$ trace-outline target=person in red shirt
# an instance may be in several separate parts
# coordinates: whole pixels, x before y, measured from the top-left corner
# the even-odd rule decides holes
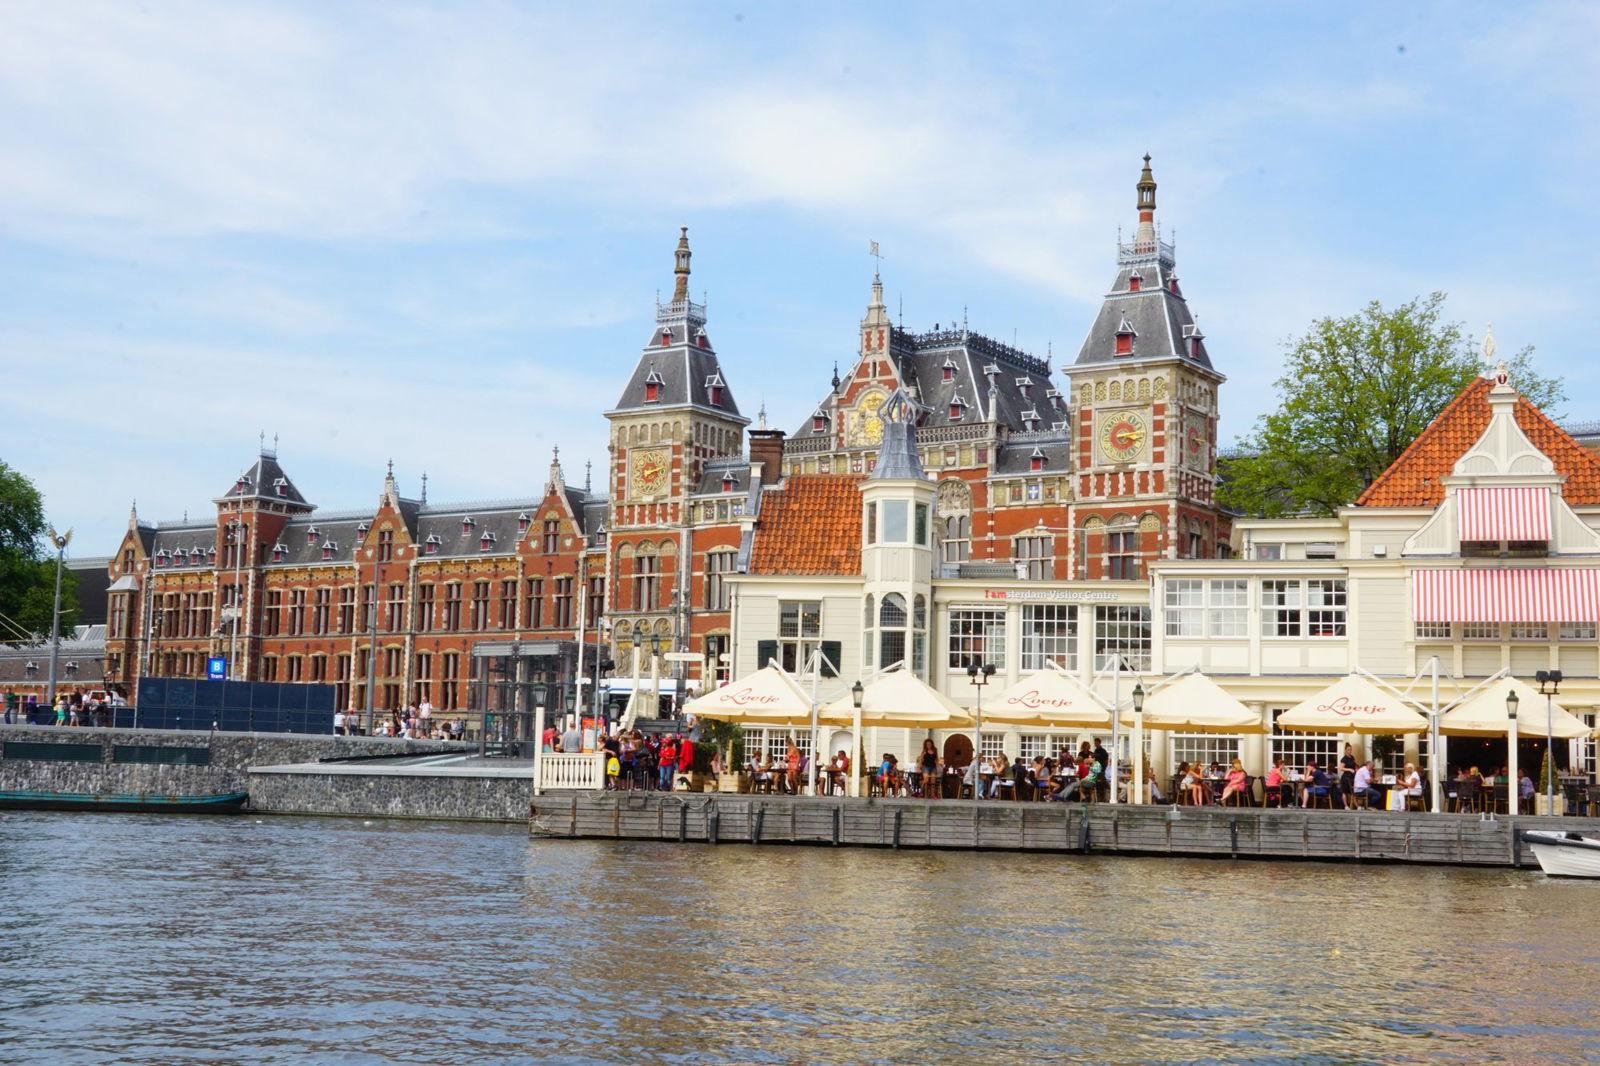
[[[673,785],[673,775],[676,768],[677,750],[676,738],[668,736],[662,742],[658,758],[659,788],[663,791],[672,791]]]
[[[688,774],[692,769],[695,756],[695,744],[691,737],[685,736],[680,739],[678,744],[677,769],[680,774]]]

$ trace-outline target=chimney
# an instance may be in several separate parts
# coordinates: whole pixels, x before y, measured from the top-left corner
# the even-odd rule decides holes
[[[747,431],[749,456],[752,466],[760,465],[763,484],[774,484],[781,479],[783,451],[785,432],[780,429],[753,429]]]

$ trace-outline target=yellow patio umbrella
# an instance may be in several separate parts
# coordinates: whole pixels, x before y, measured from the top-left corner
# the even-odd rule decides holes
[[[1070,675],[1058,669],[1046,668],[1022,678],[1004,690],[992,701],[982,706],[982,719],[987,724],[1038,727],[1048,729],[1108,729],[1111,723],[1110,710],[1091,692]]]
[[[1131,708],[1121,711],[1121,723],[1130,727],[1140,725],[1149,729],[1228,735],[1265,732],[1260,715],[1229,694],[1203,673],[1191,672],[1158,684],[1144,700],[1142,715],[1136,715]]]
[[[1537,738],[1572,739],[1588,735],[1589,727],[1549,697],[1543,695],[1515,677],[1505,676],[1483,685],[1461,702],[1439,717],[1439,733],[1448,736],[1507,736],[1507,810],[1516,811],[1519,784],[1517,739],[1520,734]],[[1518,710],[1514,720],[1507,706],[1508,698],[1514,695]]]
[[[899,669],[879,676],[863,687],[858,707],[853,690],[819,708],[819,721],[832,726],[850,725],[856,746],[862,743],[861,729],[865,725],[917,729],[956,729],[972,726],[973,718],[949,698],[929,686],[909,671]],[[859,775],[852,772],[850,782],[851,795],[859,794]]]
[[[1428,719],[1396,694],[1385,690],[1364,675],[1353,673],[1342,678],[1278,716],[1275,725],[1291,731],[1399,735],[1427,732]]]
[[[683,707],[687,714],[747,725],[782,728],[809,727],[812,719],[812,702],[792,677],[775,665],[769,665],[687,702]]]

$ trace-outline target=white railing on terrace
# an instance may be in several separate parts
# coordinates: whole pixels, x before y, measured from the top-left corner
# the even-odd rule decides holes
[[[605,752],[572,754],[554,753],[540,753],[537,759],[538,777],[537,788],[542,791],[551,790],[601,790],[604,785],[604,770]]]

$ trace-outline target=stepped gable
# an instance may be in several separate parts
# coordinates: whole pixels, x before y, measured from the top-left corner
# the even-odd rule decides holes
[[[757,523],[749,570],[753,574],[812,575],[859,575],[861,571],[861,499],[857,478],[849,475],[791,475],[784,480],[781,488],[762,494],[760,519]]]
[[[1441,479],[1449,475],[1459,459],[1474,445],[1488,427],[1491,414],[1488,397],[1495,381],[1481,376],[1464,388],[1434,419],[1389,468],[1370,484],[1354,503],[1361,507],[1406,508],[1437,507],[1446,494]],[[1528,400],[1519,396],[1515,405],[1515,421],[1533,444],[1552,460],[1558,473],[1566,477],[1561,494],[1569,505],[1600,505],[1600,458],[1579,443]]]
[[[1178,359],[1191,365],[1213,370],[1203,339],[1176,279],[1174,243],[1162,241],[1154,222],[1156,186],[1146,154],[1141,178],[1137,185],[1139,224],[1132,242],[1118,245],[1118,272],[1074,363],[1078,366]],[[1118,337],[1132,335],[1130,350],[1119,353]]]
[[[665,305],[657,301],[655,330],[644,347],[634,371],[612,413],[634,410],[694,406],[739,418],[739,410],[706,330],[706,306],[690,301],[688,290],[690,251],[687,239],[687,227],[683,227],[675,255],[675,285],[673,299]]]

